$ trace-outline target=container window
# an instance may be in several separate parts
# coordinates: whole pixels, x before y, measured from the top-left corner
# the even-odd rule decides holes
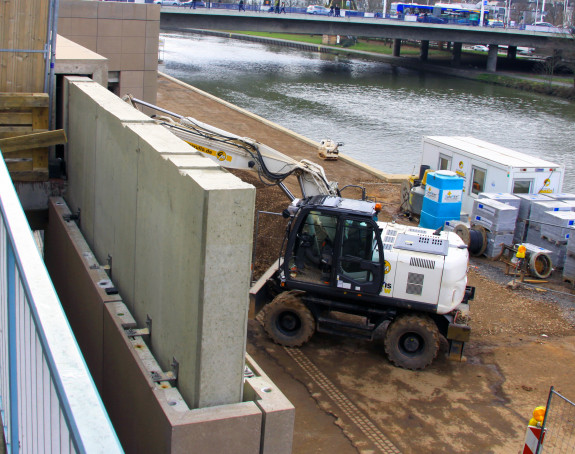
[[[521,179],[523,180],[514,180],[513,183],[513,193],[516,194],[527,194],[531,193],[531,189],[533,181],[534,180]]]
[[[471,193],[478,195],[480,193],[484,191],[486,172],[484,169],[476,168],[478,167],[473,167],[472,170],[471,189]]]
[[[439,159],[438,171],[439,170],[451,170],[451,157],[449,157],[445,155],[440,154]]]

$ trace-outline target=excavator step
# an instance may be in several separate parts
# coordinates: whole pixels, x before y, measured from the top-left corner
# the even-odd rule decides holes
[[[375,329],[375,325],[370,325],[360,324],[349,321],[331,318],[321,317],[317,317],[317,331],[319,332],[361,339],[372,340]]]

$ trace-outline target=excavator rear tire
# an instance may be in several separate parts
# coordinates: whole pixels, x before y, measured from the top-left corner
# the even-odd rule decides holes
[[[422,369],[429,365],[436,358],[439,348],[439,332],[437,326],[428,316],[422,315],[403,315],[392,321],[387,330],[384,339],[384,345],[385,351],[390,361],[397,366],[403,368],[413,370]]]
[[[314,334],[316,325],[315,320],[310,310],[306,307],[297,293],[287,291],[282,293],[275,297],[273,301],[264,307],[263,312],[263,325],[265,330],[273,341],[281,345],[289,347],[299,347],[308,341]]]

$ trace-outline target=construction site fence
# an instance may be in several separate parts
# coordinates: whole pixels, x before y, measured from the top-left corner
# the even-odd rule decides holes
[[[542,431],[543,435],[539,441],[536,454],[566,454],[575,453],[575,403],[560,394],[551,386],[546,407],[545,417],[542,426]]]

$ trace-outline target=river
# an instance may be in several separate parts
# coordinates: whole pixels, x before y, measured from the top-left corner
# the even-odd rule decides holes
[[[564,191],[575,192],[575,104],[559,99],[477,82],[394,67],[384,63],[302,51],[283,47],[194,34],[164,33],[164,64],[160,69],[167,74],[314,140],[328,138],[345,143],[341,152],[383,171],[393,173],[418,173],[422,137],[429,135],[473,136],[509,148],[566,165]]]

